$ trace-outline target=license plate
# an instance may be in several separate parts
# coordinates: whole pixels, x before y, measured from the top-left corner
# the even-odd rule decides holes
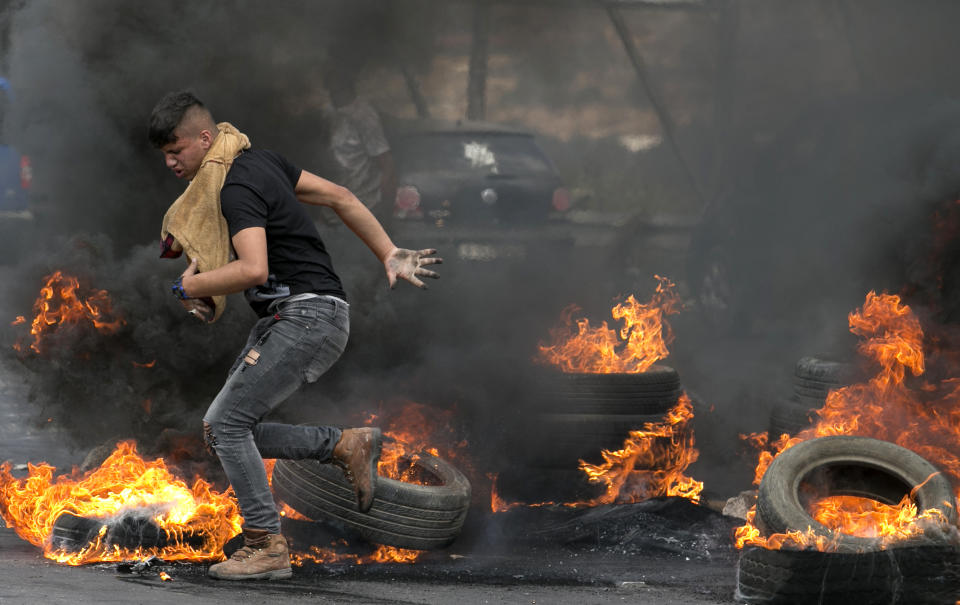
[[[459,259],[484,262],[507,258],[512,259],[524,258],[527,255],[525,246],[518,244],[495,244],[467,243],[462,243],[458,245],[457,251]]]

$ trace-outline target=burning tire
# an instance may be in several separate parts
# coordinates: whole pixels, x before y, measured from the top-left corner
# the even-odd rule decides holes
[[[602,449],[615,450],[621,448],[630,431],[642,429],[647,422],[663,422],[665,413],[675,406],[682,391],[678,373],[671,366],[655,365],[642,373],[581,374],[555,372],[546,377],[539,404],[531,426],[526,426],[520,442],[531,442],[530,459],[534,465],[549,468],[576,468],[579,459],[597,461]],[[536,435],[532,441],[528,435]]]
[[[834,532],[813,518],[803,504],[812,499],[809,488],[816,487],[818,496],[848,495],[868,498],[892,505],[899,503],[903,496],[911,493],[920,510],[937,509],[949,523],[955,524],[957,519],[954,495],[950,481],[934,466],[916,453],[892,443],[859,436],[832,436],[802,442],[784,451],[775,458],[767,470],[759,486],[756,524],[766,535],[805,530],[808,526],[817,534],[832,538]],[[860,552],[880,549],[880,538],[868,538],[841,534],[835,539],[839,552]]]
[[[797,363],[795,369],[793,389],[797,401],[810,407],[822,407],[830,390],[834,390],[850,384],[854,378],[854,368],[852,364],[830,358],[830,356],[808,356],[800,359]]]
[[[795,435],[810,426],[816,417],[814,409],[789,399],[781,399],[775,405],[771,413],[769,435],[771,442],[776,441],[782,434]]]
[[[601,460],[601,450],[620,450],[631,431],[643,429],[647,423],[658,423],[664,421],[664,415],[601,415],[579,414],[554,414],[544,416],[542,427],[545,435],[549,436],[549,450],[541,450],[541,455],[538,459],[544,466],[551,467],[576,468],[580,459],[596,462]],[[662,440],[669,441],[668,437]]]
[[[172,536],[162,529],[145,513],[141,515],[132,514],[109,520],[90,518],[75,515],[69,512],[63,512],[53,524],[50,540],[54,548],[69,552],[79,552],[95,541],[100,533],[102,528],[106,527],[103,539],[106,544],[125,549],[150,548],[163,548],[175,542],[193,545],[199,547],[203,542],[203,536],[196,534],[187,534]]]
[[[836,359],[830,355],[803,357],[796,363],[793,380],[793,393],[789,399],[783,399],[777,402],[771,412],[769,434],[770,440],[774,441],[784,433],[794,435],[811,426],[816,419],[814,410],[822,408],[829,392],[855,382],[855,369],[852,364]]]
[[[373,507],[366,513],[357,512],[354,491],[338,467],[311,460],[278,460],[274,469],[272,484],[277,497],[300,513],[312,519],[328,521],[373,543],[409,549],[426,550],[441,548],[453,542],[460,533],[468,511],[471,491],[469,482],[461,472],[442,458],[421,454],[415,465],[418,470],[436,480],[439,485],[419,485],[377,476]]]
[[[661,415],[675,405],[681,392],[681,387],[678,373],[673,368],[662,365],[652,365],[646,372],[598,374],[554,372],[547,377],[541,404],[543,412],[562,414],[657,415]]]
[[[838,603],[877,604],[953,604],[957,601],[960,582],[960,551],[947,545],[897,548],[857,554],[804,551],[770,550],[757,547],[746,548],[741,554],[738,566],[736,600],[742,603],[797,605]]]

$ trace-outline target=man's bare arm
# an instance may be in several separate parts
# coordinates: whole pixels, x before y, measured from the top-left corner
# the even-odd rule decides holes
[[[330,207],[338,216],[371,250],[382,263],[390,252],[396,247],[384,229],[365,205],[346,188],[304,170],[294,189],[297,197],[302,203]]]
[[[192,261],[190,265],[183,274],[182,283],[184,291],[187,295],[194,298],[229,294],[242,291],[247,288],[266,282],[269,271],[268,267],[265,229],[261,227],[250,227],[240,231],[231,238],[237,258],[229,263],[211,271],[197,273],[196,261]]]
[[[413,251],[398,248],[369,209],[347,189],[323,178],[303,170],[295,188],[296,195],[301,202],[331,208],[338,216],[368,247],[383,264],[391,287],[394,287],[397,277],[404,279],[421,288],[427,287],[418,277],[438,278],[437,273],[423,268],[426,265],[442,263],[442,259],[429,256],[437,252],[432,249]]]

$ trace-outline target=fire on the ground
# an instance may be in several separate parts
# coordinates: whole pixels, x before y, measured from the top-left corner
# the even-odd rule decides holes
[[[868,381],[830,391],[814,425],[793,436],[784,434],[768,445],[765,433],[747,436],[761,451],[755,474],[755,484],[759,485],[774,456],[798,443],[814,438],[833,435],[857,435],[893,442],[933,461],[960,486],[960,378],[925,379],[924,336],[920,321],[912,310],[895,295],[869,292],[861,309],[848,314],[850,331],[860,337],[858,352],[876,371]],[[940,523],[942,515],[937,509],[920,510],[907,493],[898,505],[891,506],[866,498],[851,496],[830,496],[821,498],[812,505],[811,517],[835,532],[860,537],[880,538],[884,546],[922,533],[929,522]],[[747,513],[747,523],[736,530],[736,547],[757,546],[772,549],[790,548],[829,551],[835,549],[835,539],[809,528],[765,537],[755,525],[756,506]],[[907,371],[917,379],[908,387]]]
[[[685,475],[686,469],[697,459],[699,452],[694,446],[694,436],[689,424],[693,417],[693,408],[689,397],[684,393],[659,422],[647,422],[626,435],[621,450],[601,450],[602,463],[596,465],[580,459],[579,467],[590,483],[604,485],[604,493],[592,499],[572,502],[544,502],[529,504],[504,501],[497,492],[495,476],[491,497],[491,510],[501,512],[520,506],[562,505],[568,507],[589,507],[607,504],[637,502],[660,496],[677,496],[698,503],[703,483]],[[643,372],[669,355],[667,346],[674,338],[667,316],[680,312],[682,303],[674,283],[662,276],[655,276],[659,283],[649,302],[640,304],[633,295],[611,309],[612,318],[623,322],[618,331],[609,327],[605,321],[592,327],[588,318],[572,319],[579,309],[572,305],[564,311],[562,324],[551,331],[552,343],[539,346],[538,362],[552,366],[566,373],[627,374]]]
[[[220,492],[202,477],[195,477],[190,485],[161,459],[147,460],[139,455],[134,441],[119,442],[114,451],[98,468],[86,472],[74,471],[54,477],[54,467],[45,463],[27,464],[27,477],[15,477],[10,461],[0,464],[0,516],[20,537],[41,549],[47,558],[69,565],[142,559],[156,556],[168,561],[215,561],[222,558],[224,544],[239,532],[243,521],[231,488]],[[13,346],[19,353],[43,356],[46,338],[62,328],[94,329],[103,334],[113,334],[126,323],[113,308],[107,291],[81,287],[78,279],[58,271],[48,276],[34,304],[35,317],[31,321],[19,316],[13,325],[30,324],[30,333]],[[409,401],[397,416],[411,422],[420,419],[418,426],[386,426],[387,443],[377,471],[383,476],[409,482],[418,482],[409,463],[421,451],[440,453],[428,443],[439,428],[428,425],[418,405]],[[164,546],[126,548],[108,542],[106,533],[111,522],[132,511],[145,515],[167,536]],[[422,552],[380,545],[369,556],[340,552],[332,545],[290,555],[293,563],[346,561],[355,563],[414,562]],[[60,549],[51,538],[56,520],[66,513],[103,523],[99,533],[90,543],[78,550]],[[281,513],[291,517],[301,517],[284,504]],[[265,460],[265,467],[271,477],[274,460]],[[157,363],[153,361],[136,365],[150,369]]]

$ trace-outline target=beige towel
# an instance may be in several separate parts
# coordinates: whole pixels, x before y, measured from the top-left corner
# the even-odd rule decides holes
[[[168,236],[172,236],[171,250],[178,255],[182,251],[186,251],[188,258],[198,260],[198,272],[209,271],[225,265],[230,259],[231,247],[228,228],[220,208],[220,191],[232,162],[241,151],[251,147],[249,138],[227,122],[217,124],[219,133],[204,157],[200,168],[183,193],[175,200],[164,216],[161,233],[161,242],[171,242]],[[219,318],[225,308],[226,296],[213,296],[214,315],[211,322]]]

